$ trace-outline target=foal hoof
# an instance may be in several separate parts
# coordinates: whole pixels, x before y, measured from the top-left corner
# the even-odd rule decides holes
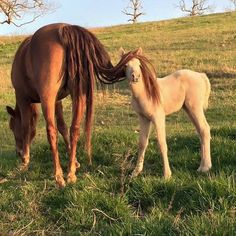
[[[59,188],[64,188],[66,185],[64,178],[61,176],[55,176],[55,179],[57,184]]]
[[[170,170],[164,173],[164,178],[165,180],[169,180],[171,178],[172,172]]]
[[[134,170],[131,175],[131,179],[136,177],[142,172],[138,170]]]
[[[206,166],[201,166],[196,170],[199,172],[205,173],[209,171],[210,170],[212,166],[210,165]]]
[[[77,178],[75,174],[68,174],[67,179],[67,183],[70,184],[74,184],[76,182]]]

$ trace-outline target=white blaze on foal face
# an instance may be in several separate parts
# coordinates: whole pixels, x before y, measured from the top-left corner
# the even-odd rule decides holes
[[[126,77],[129,78],[130,82],[131,83],[135,83],[139,81],[140,78],[141,80],[141,67],[140,69],[141,64],[139,60],[135,58],[133,58],[133,59],[129,61],[126,65]]]

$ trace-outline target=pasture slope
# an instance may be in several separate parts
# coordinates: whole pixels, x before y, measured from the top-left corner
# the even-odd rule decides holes
[[[167,117],[167,140],[169,148],[169,157],[173,175],[170,181],[163,181],[162,176],[162,165],[153,131],[146,156],[143,174],[131,182],[128,177],[134,166],[137,155],[138,134],[136,132],[138,121],[129,104],[130,98],[127,82],[110,86],[103,97],[97,92],[93,136],[93,167],[88,169],[86,155],[83,150],[83,135],[78,145],[78,150],[81,167],[78,173],[78,180],[76,184],[62,189],[57,188],[53,179],[52,159],[46,137],[44,119],[40,119],[35,140],[32,146],[30,169],[24,173],[17,171],[18,159],[15,155],[13,136],[8,127],[8,117],[5,110],[6,105],[13,105],[15,100],[10,80],[10,69],[14,53],[24,37],[0,37],[0,44],[0,235],[236,235],[236,72],[236,13],[226,13],[190,18],[183,18],[165,21],[145,23],[134,25],[123,25],[92,30],[106,46],[115,63],[119,59],[118,50],[122,45],[127,51],[142,46],[145,53],[154,63],[159,77],[181,68],[187,68],[208,73],[212,86],[209,109],[205,112],[211,128],[212,138],[212,153],[213,169],[207,174],[199,174],[196,170],[200,162],[199,151],[199,141],[193,126],[183,112]],[[63,168],[67,168],[67,157],[64,145],[60,136],[59,146]],[[70,122],[71,101],[67,98],[64,102],[66,120]]]

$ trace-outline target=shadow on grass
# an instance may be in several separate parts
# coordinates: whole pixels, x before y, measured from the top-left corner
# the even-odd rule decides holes
[[[220,127],[222,128],[213,129],[215,128],[211,129],[211,135],[214,136],[220,137],[224,139],[233,140],[231,141],[236,141],[236,128],[226,127]]]

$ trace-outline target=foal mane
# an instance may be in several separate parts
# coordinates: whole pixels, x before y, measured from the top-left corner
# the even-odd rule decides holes
[[[123,65],[124,64],[125,64],[132,59],[135,58],[139,60],[141,65],[140,68],[142,73],[142,77],[144,84],[145,90],[149,99],[150,99],[154,102],[152,103],[159,103],[160,101],[160,91],[158,85],[156,81],[156,73],[155,69],[153,65],[147,57],[138,53],[138,50],[133,50],[135,51],[131,51],[123,55],[120,62],[119,63]]]

